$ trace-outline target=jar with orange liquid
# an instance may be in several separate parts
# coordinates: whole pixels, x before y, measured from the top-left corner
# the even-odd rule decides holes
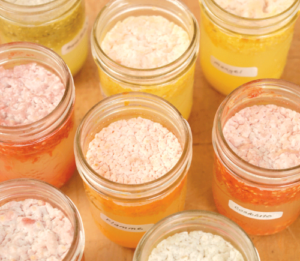
[[[75,95],[75,91],[73,79],[69,69],[62,59],[55,53],[49,49],[33,43],[20,42],[0,45],[0,64],[5,69],[10,69],[22,64],[35,63],[53,73],[57,75],[65,86],[65,93],[60,102],[53,111],[43,118],[35,122],[29,124],[12,126],[4,126],[0,125],[0,182],[11,179],[22,178],[32,178],[41,180],[49,183],[57,187],[63,186],[72,176],[76,168],[73,149],[73,141],[75,134],[74,109]]]
[[[84,182],[85,191],[89,199],[91,211],[94,219],[103,234],[111,240],[119,245],[131,248],[135,248],[141,238],[156,222],[169,215],[183,210],[185,201],[188,170],[190,166],[192,157],[192,135],[189,125],[172,105],[157,96],[149,94],[132,92],[130,93],[114,95],[105,99],[93,107],[84,118],[79,127],[75,139],[75,155],[77,168]],[[178,162],[169,172],[157,179],[146,183],[136,184],[125,184],[114,182],[103,177],[93,170],[86,160],[86,155],[90,141],[94,139],[96,133],[109,125],[113,122],[123,119],[135,118],[136,117],[142,117],[161,124],[176,136],[182,148],[182,154]]]
[[[249,163],[237,155],[230,147],[224,137],[223,130],[226,123],[235,113],[247,107],[257,105],[276,104],[274,105],[285,107],[295,111],[300,112],[300,95],[299,86],[293,84],[282,80],[270,80],[259,80],[248,83],[240,87],[234,91],[223,101],[218,110],[215,117],[213,131],[213,143],[215,155],[213,186],[213,195],[218,211],[231,219],[241,226],[247,233],[257,235],[266,235],[276,233],[284,229],[294,222],[298,217],[300,213],[300,165],[286,169],[269,169],[256,166]]]

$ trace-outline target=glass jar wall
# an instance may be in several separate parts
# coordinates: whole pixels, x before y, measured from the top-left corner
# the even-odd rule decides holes
[[[287,169],[268,169],[255,166],[245,161],[236,154],[229,146],[224,137],[223,129],[228,119],[236,113],[244,108],[255,105],[260,105],[273,104],[291,109],[300,113],[300,94],[299,87],[291,83],[280,80],[258,80],[246,84],[238,88],[227,97],[220,106],[215,117],[213,129],[213,143],[215,155],[213,187],[213,195],[218,211],[222,214],[228,217],[237,223],[249,234],[262,235],[274,234],[284,229],[295,221],[298,217],[300,213],[300,166]]]
[[[201,16],[201,24],[200,59],[203,72],[210,85],[223,94],[227,95],[237,87],[252,80],[266,78],[280,78],[285,66],[288,52],[290,47],[293,35],[295,21],[297,20],[300,1],[295,0],[291,7],[282,13],[272,17],[257,19],[245,18],[234,15],[219,7],[213,0],[200,0]]]
[[[61,0],[49,1],[48,3],[37,5],[17,5],[4,0],[0,0],[0,44],[12,42],[17,42],[21,41],[37,43],[45,46],[53,50],[62,57],[70,69],[74,76],[82,67],[87,57],[88,51],[87,20],[85,13],[85,7],[84,0]]]
[[[199,29],[196,19],[186,6],[179,1],[143,0],[135,0],[131,1],[125,0],[115,0],[109,2],[102,10],[96,19],[92,34],[92,53],[99,70],[100,82],[101,91],[105,97],[124,92],[139,91],[157,95],[165,99],[175,106],[186,119],[189,117],[192,107],[193,99],[193,89],[195,66],[195,62],[197,58],[199,43]],[[118,22],[130,16],[138,16],[140,15],[157,15],[162,16],[182,27],[188,33],[190,40],[190,44],[187,50],[177,59],[171,63],[158,68],[148,69],[137,69],[126,67],[111,59],[105,54],[101,47],[101,43],[107,32]]]
[[[57,189],[51,186],[46,183],[36,180],[30,179],[17,179],[13,180],[7,181],[0,183],[0,206],[1,206],[11,201],[23,201],[27,199],[36,199],[41,200],[48,203],[53,207],[57,208],[62,211],[69,220],[74,230],[74,237],[69,250],[65,257],[64,257],[63,261],[84,261],[85,233],[81,217],[76,207],[72,201],[66,196]],[[22,240],[22,238],[18,238],[18,240]]]
[[[153,249],[163,240],[177,233],[185,232],[200,231],[220,236],[227,241],[241,253],[245,261],[259,261],[260,259],[255,247],[247,235],[240,227],[230,220],[223,216],[216,213],[198,210],[193,210],[189,211],[184,211],[170,216],[160,221],[145,234],[141,240],[134,254],[133,261],[148,261],[150,255]]]
[[[84,182],[85,191],[89,199],[93,217],[96,223],[104,235],[114,242],[125,247],[135,248],[145,232],[161,219],[169,215],[177,212],[183,210],[185,201],[187,178],[187,174],[191,163],[192,155],[192,135],[189,125],[172,105],[156,96],[150,94],[130,92],[132,93],[115,95],[105,99],[93,107],[84,118],[79,127],[75,139],[75,153],[77,168]],[[86,160],[86,155],[89,143],[101,129],[118,120],[134,118],[139,116],[161,124],[175,135],[178,139],[182,147],[183,152],[177,164],[167,173],[161,177],[153,181],[140,184],[123,184],[111,181],[96,173],[89,165]]]
[[[0,182],[11,179],[22,178],[33,178],[45,181],[57,187],[64,185],[72,176],[76,168],[73,149],[73,142],[75,134],[74,110],[75,92],[73,79],[69,69],[61,58],[51,50],[36,44],[28,43],[11,43],[0,46],[0,65],[6,69],[10,69],[17,65],[32,63],[36,63],[55,74],[60,78],[66,89],[61,101],[53,111],[45,117],[37,121],[30,124],[13,126],[0,126]]]

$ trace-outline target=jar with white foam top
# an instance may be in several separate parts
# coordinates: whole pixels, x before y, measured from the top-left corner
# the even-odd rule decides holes
[[[190,10],[181,1],[139,0],[112,0],[101,11],[95,21],[91,37],[92,53],[99,70],[101,92],[105,97],[124,92],[144,92],[154,94],[165,99],[175,106],[187,120],[191,112],[193,100],[193,91],[195,64],[198,52],[200,35],[197,21]]]
[[[300,213],[300,179],[299,170],[300,155],[298,150],[300,107],[300,97],[299,86],[282,80],[267,79],[250,82],[238,88],[229,95],[220,106],[215,116],[212,140],[215,154],[214,175],[212,188],[216,206],[219,212],[239,224],[247,233],[257,235],[265,235],[277,233],[292,224],[298,217]]]
[[[170,214],[183,210],[185,201],[187,178],[188,171],[190,167],[192,156],[192,134],[188,124],[173,106],[159,97],[149,94],[132,92],[112,96],[96,104],[86,115],[79,126],[75,140],[75,153],[77,168],[83,180],[86,193],[89,199],[93,218],[103,234],[115,243],[126,247],[135,248],[141,238],[156,222]],[[150,129],[156,133],[151,134]]]
[[[37,180],[29,179],[16,179],[0,183],[0,249],[3,248],[0,252],[0,259],[7,260],[8,257],[14,260],[36,260],[47,257],[49,260],[72,261],[84,261],[85,234],[81,217],[75,205],[70,199],[57,189],[46,183]]]

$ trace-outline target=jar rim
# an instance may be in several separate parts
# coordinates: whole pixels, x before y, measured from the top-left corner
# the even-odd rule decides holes
[[[74,233],[72,241],[70,248],[67,253],[61,261],[67,261],[71,260],[74,256],[78,255],[79,259],[78,260],[82,257],[84,248],[85,236],[83,224],[81,217],[77,208],[70,198],[60,191],[60,190],[48,183],[40,180],[24,178],[19,178],[0,182],[0,194],[12,189],[20,187],[20,192],[21,190],[23,194],[23,190],[24,186],[35,186],[57,195],[59,197],[66,203],[71,211],[72,215],[74,219]],[[66,210],[58,205],[53,205],[53,202],[45,200],[46,202],[50,203],[52,207],[56,207],[64,212]],[[3,199],[6,200],[11,196],[7,195],[2,199],[0,196],[0,204]],[[18,196],[18,194],[13,194],[14,197]],[[70,218],[64,213],[68,219]],[[23,197],[26,199],[26,196]]]
[[[164,2],[168,2],[171,4],[176,5],[189,16],[189,18],[192,22],[193,31],[193,35],[190,41],[188,48],[175,60],[165,65],[158,67],[145,69],[143,68],[134,68],[123,65],[118,63],[111,58],[106,54],[102,48],[98,38],[97,33],[98,29],[102,27],[105,28],[107,25],[100,23],[100,19],[112,8],[124,0],[110,0],[101,10],[97,16],[94,23],[92,30],[91,37],[92,53],[95,61],[99,67],[103,69],[104,65],[105,66],[109,67],[109,72],[106,70],[104,71],[113,77],[111,74],[115,74],[115,78],[119,80],[118,76],[122,75],[133,78],[133,81],[138,79],[140,81],[135,85],[140,85],[141,79],[146,81],[155,77],[158,78],[167,74],[169,74],[176,70],[178,71],[176,76],[172,75],[172,79],[168,79],[168,81],[173,79],[177,77],[181,72],[184,68],[181,68],[183,63],[188,61],[189,65],[196,59],[191,59],[191,57],[197,56],[199,47],[200,30],[196,19],[192,12],[188,8],[184,3],[179,0],[167,0]],[[147,5],[139,4],[138,7],[142,8],[148,7]],[[143,85],[153,85],[151,84],[143,83]],[[130,82],[131,85],[136,83]],[[112,66],[108,66],[109,62]],[[114,69],[111,68],[113,65]],[[127,80],[122,80],[125,82]]]
[[[223,8],[213,0],[203,0],[201,4],[208,13],[209,17],[216,23],[223,28],[225,28],[230,31],[237,33],[253,35],[262,35],[274,32],[287,26],[295,21],[297,17],[298,13],[300,9],[300,0],[296,0],[286,9],[280,13],[275,15],[262,18],[253,18],[243,17],[232,13]]]
[[[86,114],[79,125],[76,133],[74,143],[75,157],[78,170],[79,173],[85,182],[92,186],[95,190],[99,192],[99,187],[107,193],[117,194],[118,196],[127,198],[133,196],[140,195],[137,201],[142,198],[143,191],[146,191],[147,194],[154,190],[159,186],[167,186],[167,188],[171,187],[182,175],[186,175],[184,171],[179,170],[189,168],[191,159],[192,140],[191,131],[189,125],[176,108],[167,101],[153,94],[137,92],[131,92],[129,93],[124,93],[113,95],[102,100],[92,107]],[[125,184],[112,181],[97,173],[89,164],[86,159],[81,145],[83,128],[87,121],[92,117],[94,112],[98,111],[106,106],[110,106],[117,102],[122,103],[137,100],[146,101],[154,100],[161,107],[165,106],[179,117],[176,119],[178,119],[184,130],[185,141],[180,158],[174,166],[169,171],[159,178],[149,182],[138,184]],[[177,171],[179,173],[175,175]],[[153,194],[150,195],[152,198]]]
[[[255,98],[264,93],[264,91],[272,88],[284,90],[300,98],[300,93],[299,86],[293,83],[279,79],[259,79],[244,84],[232,91],[224,100],[220,105],[215,116],[213,130],[213,144],[214,150],[220,160],[224,163],[227,168],[232,169],[228,166],[233,166],[242,173],[245,172],[248,177],[258,177],[263,178],[267,181],[273,180],[282,183],[287,177],[295,181],[299,181],[300,177],[300,164],[290,168],[280,169],[270,169],[257,166],[250,163],[243,159],[235,153],[229,145],[224,136],[223,131],[222,117],[227,104],[234,101],[234,99],[240,96],[244,90],[250,91],[248,95],[252,95],[251,92],[252,92],[251,88],[258,88],[253,92],[253,96],[248,96],[251,98]],[[222,149],[222,158],[219,152],[221,146],[226,149]],[[284,96],[273,96],[279,98]],[[240,175],[235,172],[236,175],[240,176]]]
[[[260,261],[259,255],[252,241],[248,235],[239,225],[228,218],[218,213],[210,211],[202,210],[185,210],[187,211],[178,212],[164,218],[158,222],[151,228],[146,232],[140,241],[135,251],[133,261],[141,261],[137,257],[143,250],[148,241],[157,231],[161,231],[166,226],[170,224],[174,226],[178,225],[182,226],[183,222],[190,221],[194,224],[201,224],[206,222],[203,220],[212,219],[212,222],[221,222],[226,225],[242,234],[246,241],[253,251],[251,251],[256,261]],[[195,228],[193,231],[197,231]],[[168,233],[166,231],[165,235]],[[166,236],[171,236],[170,234]],[[218,233],[215,234],[219,235]]]
[[[70,71],[68,67],[64,61],[60,56],[50,49],[44,46],[35,43],[23,42],[14,42],[0,45],[0,54],[4,54],[7,52],[8,56],[10,52],[14,53],[17,51],[32,51],[45,57],[49,58],[57,64],[64,74],[65,80],[64,86],[65,86],[65,90],[62,98],[56,107],[48,114],[44,117],[32,123],[12,126],[4,126],[0,125],[0,134],[6,134],[18,136],[26,135],[29,138],[30,135],[36,134],[36,129],[42,126],[42,130],[46,130],[51,128],[51,132],[55,131],[64,121],[69,115],[74,102],[74,97],[75,95],[73,78]],[[62,110],[66,113],[60,114],[53,120],[49,122],[49,119]],[[11,60],[8,60],[4,62],[0,62],[0,66],[5,64]],[[55,75],[59,77],[63,81],[64,81],[61,77],[56,71]],[[53,125],[56,125],[56,128],[52,129]],[[54,124],[55,121],[58,124]],[[39,132],[41,131],[39,128]]]

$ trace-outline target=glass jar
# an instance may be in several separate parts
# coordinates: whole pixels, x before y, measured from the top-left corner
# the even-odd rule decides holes
[[[246,84],[233,91],[223,102],[220,106],[215,117],[213,129],[212,140],[215,154],[213,188],[213,195],[218,211],[222,214],[228,217],[237,223],[249,234],[262,235],[266,235],[276,233],[284,229],[295,221],[298,217],[300,213],[300,166],[287,169],[267,169],[255,166],[245,161],[241,158],[230,148],[223,135],[223,129],[228,119],[232,117],[235,113],[248,106],[267,104],[273,104],[291,109],[300,113],[300,89],[297,85],[281,80],[266,79],[254,81]]]
[[[87,57],[88,51],[87,21],[85,13],[85,9],[84,0],[54,0],[44,4],[27,6],[14,4],[4,0],[0,0],[0,44],[12,42],[17,42],[21,41],[37,43],[45,46],[53,50],[62,57],[74,75],[81,69]]]
[[[291,7],[279,14],[271,17],[259,19],[244,18],[230,13],[223,9],[213,0],[200,0],[201,16],[201,27],[200,58],[203,72],[210,85],[223,94],[227,95],[237,87],[252,80],[266,78],[280,78],[286,63],[287,56],[292,40],[295,22],[298,16],[300,1],[295,0]]]
[[[115,0],[109,2],[102,10],[97,17],[93,28],[91,41],[92,49],[92,53],[98,68],[100,79],[100,87],[104,97],[110,96],[118,93],[136,91],[151,93],[159,96],[165,99],[175,106],[186,119],[189,117],[192,107],[193,99],[193,88],[195,67],[199,46],[199,30],[197,22],[194,16],[184,4],[177,0],[168,1],[154,0]],[[107,56],[101,48],[101,44],[107,32],[118,22],[130,16],[138,16],[140,15],[160,15],[180,26],[187,31],[191,41],[187,50],[177,59],[173,62],[162,67],[150,69],[137,69],[124,66],[114,61]]]
[[[10,179],[23,178],[33,178],[45,181],[57,187],[64,185],[72,176],[76,168],[73,149],[73,142],[75,134],[74,107],[75,95],[75,91],[73,79],[69,69],[61,58],[51,50],[36,44],[22,42],[20,43],[11,43],[0,46],[0,65],[7,69],[12,68],[17,65],[31,63],[36,63],[58,76],[66,87],[64,95],[62,99],[55,109],[45,117],[37,121],[30,124],[14,126],[0,126],[0,182]]]
[[[177,233],[196,231],[201,231],[218,235],[230,243],[241,253],[245,261],[259,261],[260,259],[258,254],[251,240],[243,230],[236,224],[225,217],[216,213],[199,210],[191,210],[189,211],[184,211],[170,216],[162,220],[153,226],[143,237],[139,243],[137,248],[134,254],[133,261],[147,261],[153,249],[163,240]]]
[[[52,206],[62,211],[70,221],[74,229],[74,236],[73,241],[69,250],[66,256],[62,261],[83,261],[84,259],[83,255],[84,251],[85,243],[85,234],[82,220],[80,215],[76,207],[72,201],[65,195],[57,189],[53,187],[46,183],[37,180],[31,179],[16,179],[14,180],[6,181],[0,183],[0,206],[1,206],[11,201],[22,201],[26,199],[38,199],[47,202]]]
[[[75,155],[77,168],[84,182],[85,191],[89,199],[93,218],[104,235],[114,242],[125,247],[135,248],[143,235],[155,223],[161,219],[173,213],[183,210],[184,206],[186,193],[187,175],[191,163],[192,155],[192,135],[189,125],[172,105],[160,98],[150,94],[135,92],[115,95],[101,101],[88,112],[82,121],[77,131],[75,139]],[[174,134],[178,139],[182,147],[183,152],[177,164],[167,173],[161,177],[153,181],[141,184],[122,184],[111,181],[103,177],[94,171],[89,165],[86,160],[86,155],[88,148],[90,142],[100,130],[118,120],[134,118],[139,116],[161,124]]]

